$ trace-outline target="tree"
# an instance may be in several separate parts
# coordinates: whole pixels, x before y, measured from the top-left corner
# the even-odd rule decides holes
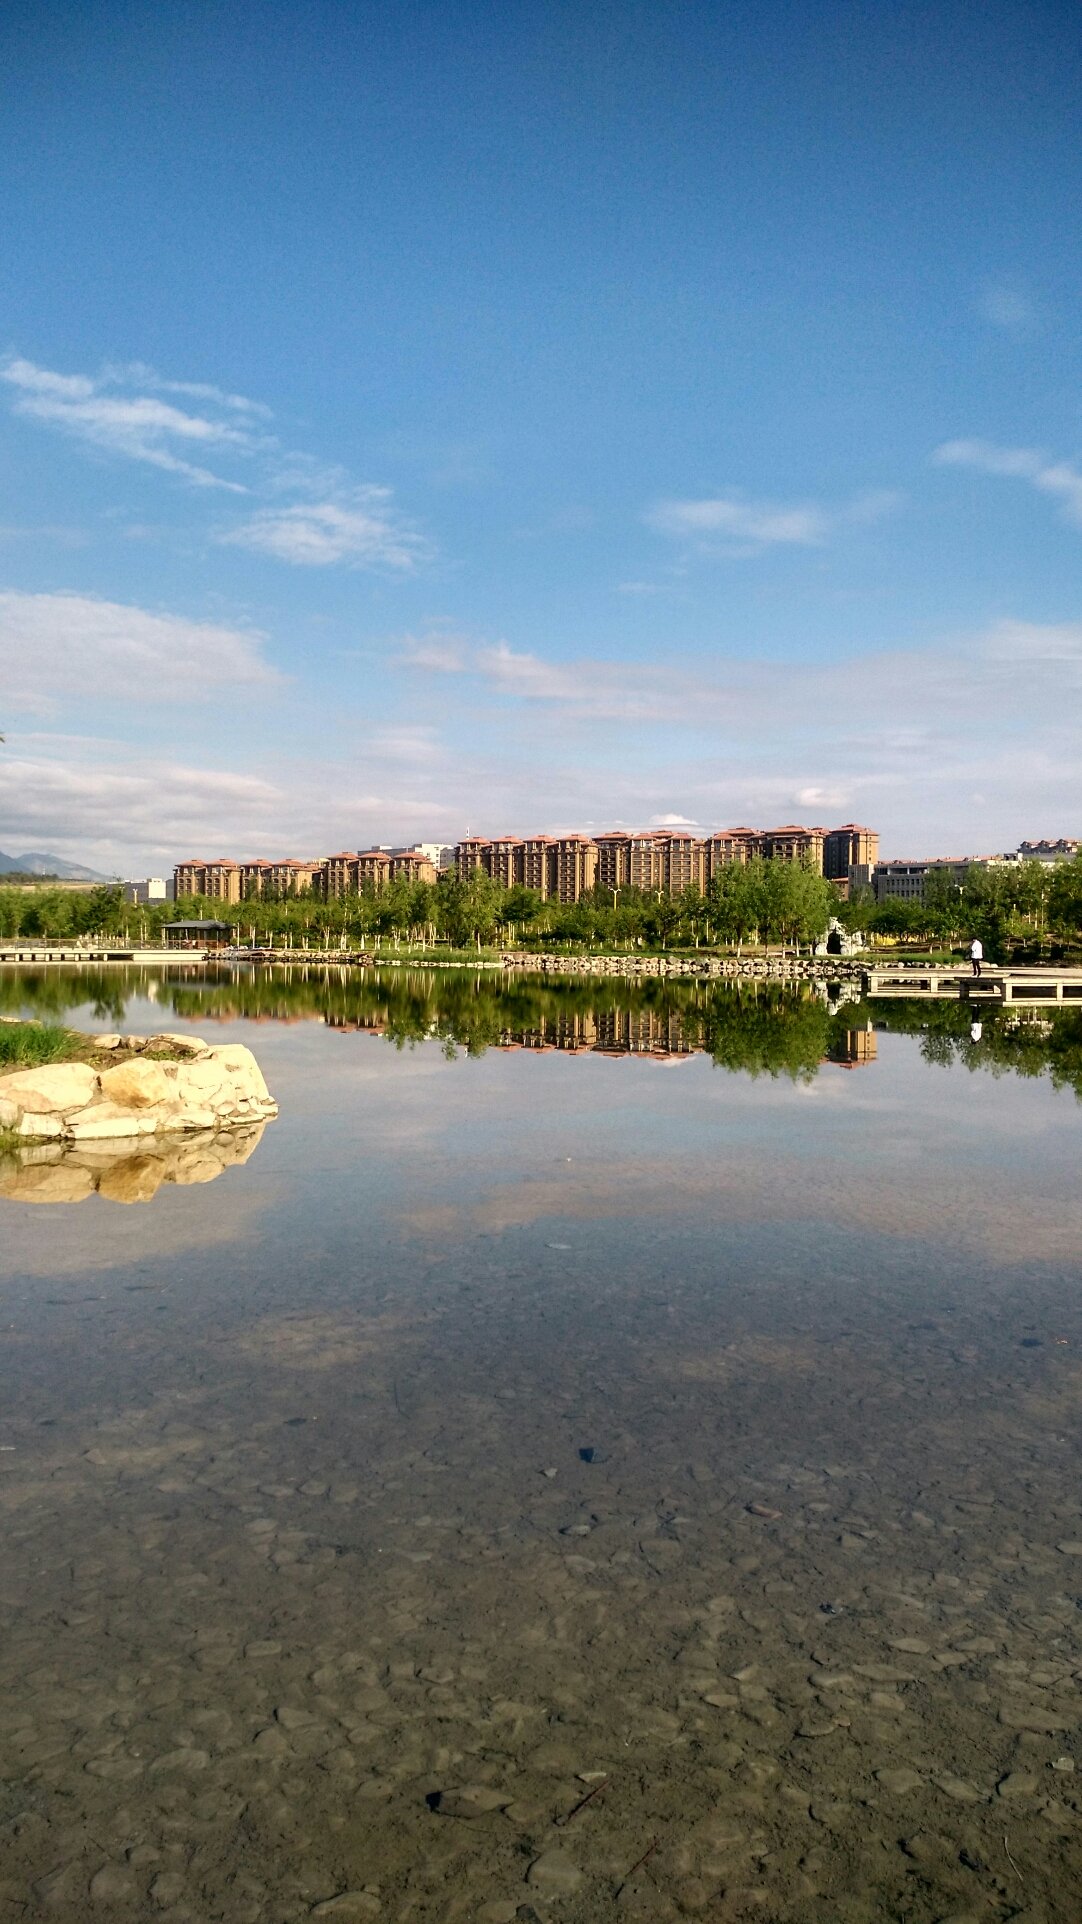
[[[1048,918],[1052,927],[1064,938],[1077,940],[1082,930],[1082,852],[1071,861],[1056,866],[1048,892]]]

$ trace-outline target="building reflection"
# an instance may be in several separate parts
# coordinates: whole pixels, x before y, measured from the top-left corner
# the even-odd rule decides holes
[[[824,1062],[847,1069],[854,1069],[876,1061],[878,1053],[877,1034],[870,1023],[864,1026],[842,1030],[834,1036],[823,1058]]]
[[[599,1053],[615,1056],[629,1055],[659,1059],[685,1058],[702,1051],[702,1042],[687,1035],[680,1011],[672,1008],[653,1009],[610,1008],[592,1011],[575,1009],[538,1012],[529,1025],[502,1025],[491,1039],[491,1046],[506,1050],[522,1050],[537,1053]],[[384,1012],[370,1016],[327,1016],[327,1026],[338,1030],[387,1035],[390,1027]]]

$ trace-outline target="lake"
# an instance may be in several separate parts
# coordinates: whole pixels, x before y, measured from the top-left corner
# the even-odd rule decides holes
[[[0,1732],[0,1917],[289,1924],[309,1916],[405,1923],[694,1918],[811,1924],[996,1919],[1072,1924],[1082,1908],[1082,1180],[1082,1016],[969,1018],[959,1005],[845,1003],[802,990],[514,981],[464,972],[225,971],[5,970],[0,1008],[99,1029],[181,1030],[251,1046],[281,1116],[219,1160],[133,1171],[120,1145],[74,1183],[80,1202],[29,1200],[52,1151],[0,1163]]]

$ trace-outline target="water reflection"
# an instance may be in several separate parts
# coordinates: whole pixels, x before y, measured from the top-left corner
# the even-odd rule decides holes
[[[108,1201],[125,1204],[150,1202],[165,1183],[183,1186],[213,1182],[228,1169],[247,1162],[261,1142],[265,1125],[261,1123],[217,1132],[202,1129],[195,1134],[114,1139],[82,1144],[34,1143],[0,1154],[0,1198],[23,1203],[79,1203],[95,1194]]]
[[[300,964],[269,969],[222,967],[35,969],[0,973],[0,1011],[62,1018],[78,1008],[100,1022],[122,1027],[132,998],[146,999],[193,1024],[320,1021],[335,1030],[376,1034],[401,1048],[431,1040],[478,1058],[491,1048],[607,1054],[671,1061],[703,1052],[719,1067],[738,1073],[812,1079],[825,1064],[856,1068],[876,1061],[879,1034],[918,1035],[926,1061],[978,1071],[1049,1077],[1082,1097],[1082,1011],[991,1010],[977,1023],[964,1002],[861,1001],[851,985],[793,985],[534,978],[483,971],[408,968],[365,970]]]
[[[952,1007],[827,1010],[812,997],[521,983],[388,972],[386,979],[109,977],[102,1023],[143,1028],[149,993],[200,1032],[216,1018],[253,1046],[280,1097],[281,1118],[239,1180],[160,1188],[148,1209],[7,1210],[0,1239],[0,1730],[0,1916],[272,1924],[335,1916],[396,1924],[511,1924],[511,1920],[836,1924],[963,1918],[1073,1924],[1082,1910],[1082,1462],[1082,1190],[1070,1069],[1070,1030],[1044,1021],[1018,1040],[993,1016],[975,1045]],[[85,981],[39,984],[81,1020],[94,1019]],[[823,1060],[875,1048],[849,1075]]]

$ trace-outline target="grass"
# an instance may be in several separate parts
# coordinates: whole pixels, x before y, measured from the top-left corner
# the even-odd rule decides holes
[[[131,1059],[127,1050],[103,1050],[98,1047],[96,1037],[71,1030],[57,1023],[38,1021],[14,1022],[0,1019],[0,1074],[56,1063],[74,1061],[86,1063],[98,1070]],[[168,1046],[141,1048],[138,1052],[141,1059],[159,1062],[171,1062],[186,1059],[185,1051]]]
[[[85,1040],[59,1024],[34,1022],[14,1023],[0,1023],[0,1073],[68,1060],[85,1050]]]

